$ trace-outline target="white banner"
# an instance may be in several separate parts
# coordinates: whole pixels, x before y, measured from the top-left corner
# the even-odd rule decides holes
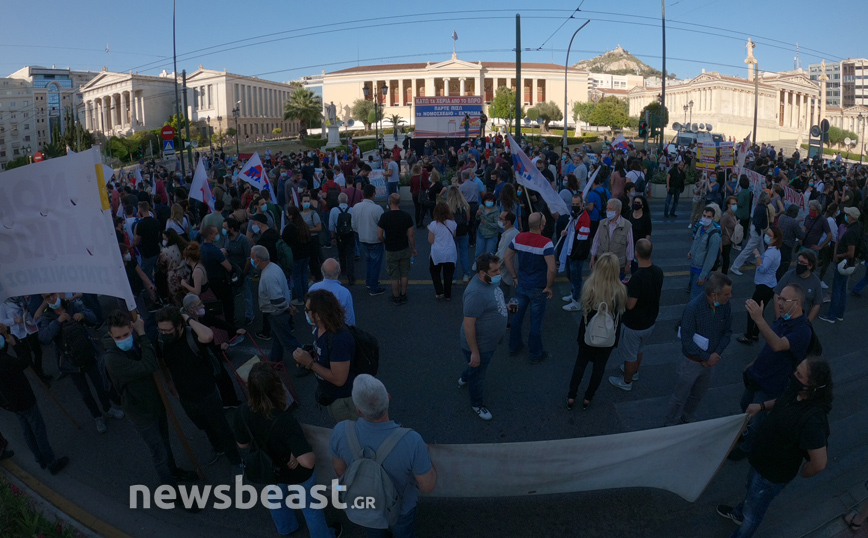
[[[204,166],[204,160],[200,158],[192,180],[189,197],[200,201],[207,204],[212,212],[214,211],[215,198],[211,190],[208,180],[207,173]]]
[[[0,302],[11,296],[59,292],[92,293],[124,298],[131,311],[136,306],[126,274],[117,241],[105,188],[99,150],[95,147],[87,151],[24,166],[0,174]]]
[[[570,209],[558,194],[543,174],[536,167],[520,147],[515,141],[511,134],[507,132],[508,139],[512,153],[513,164],[516,180],[519,184],[539,193],[546,203],[551,213],[561,215],[569,215]]]
[[[734,415],[726,417],[669,427],[609,435],[570,439],[516,443],[429,445],[429,451],[438,475],[437,485],[430,497],[499,497],[550,494],[632,487],[648,487],[667,490],[692,503],[698,499],[724,461],[747,421],[747,415]],[[335,476],[329,447],[330,429],[305,425],[303,429],[316,454],[318,482],[327,485]]]

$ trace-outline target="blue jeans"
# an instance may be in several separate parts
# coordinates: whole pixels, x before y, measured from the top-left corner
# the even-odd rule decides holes
[[[361,242],[361,248],[366,258],[366,284],[370,292],[380,290],[379,276],[381,271],[384,255],[384,247],[383,243],[369,243]]]
[[[468,365],[462,374],[461,379],[469,384],[470,399],[472,407],[479,407],[483,405],[483,386],[487,368],[493,355],[495,350],[484,352],[480,351],[480,364],[476,367],[471,367]],[[471,351],[462,349],[465,359],[469,363],[471,358]]]
[[[831,300],[827,314],[828,318],[843,318],[846,305],[847,295],[847,283],[849,276],[842,275],[838,272],[837,267],[833,265],[833,270],[834,274],[833,283],[831,289]]]
[[[401,515],[391,529],[392,538],[416,538],[415,528],[416,520],[416,506],[411,511]],[[388,534],[386,529],[376,529],[366,528],[368,538],[386,538]]]
[[[269,508],[270,513],[279,534],[288,535],[299,529],[299,524],[294,510],[286,505],[285,496],[290,493],[287,484],[277,484],[282,493],[282,501],[274,501],[281,506],[277,508]],[[310,538],[334,538],[334,531],[328,527],[323,510],[305,507],[301,509],[306,522]],[[317,483],[315,472],[308,480],[300,484],[305,490],[305,500],[311,501],[311,488]]]
[[[292,291],[293,299],[304,301],[308,290],[309,272],[309,258],[303,258],[301,259],[294,259],[291,280],[292,278]]]
[[[668,193],[665,203],[664,210],[664,215],[674,215],[680,198],[681,193],[677,191],[673,193]],[[671,213],[670,210],[670,202],[671,204]]]
[[[509,345],[509,350],[513,352],[518,351],[522,346],[522,326],[525,313],[530,306],[530,327],[528,341],[529,354],[531,358],[541,358],[544,352],[541,334],[547,299],[542,288],[524,288],[520,282],[516,288],[515,295],[518,301],[518,310],[513,316],[511,322]]]
[[[241,293],[244,301],[245,307],[244,313],[245,321],[254,319],[255,313],[253,306],[253,300],[250,280],[250,276],[249,274],[244,277],[241,288]]]
[[[43,468],[49,465],[55,461],[55,455],[49,443],[46,430],[45,423],[37,404],[26,410],[15,412],[19,420],[25,439],[26,444],[35,457],[37,463]]]
[[[749,538],[754,535],[773,499],[783,490],[787,483],[773,483],[762,477],[752,466],[747,478],[747,494],[744,500],[734,508],[733,514],[743,521],[742,525],[734,531],[730,538]]]
[[[495,253],[497,250],[497,243],[498,237],[496,236],[489,238],[484,237],[481,232],[477,232],[475,255],[477,257],[484,253]]]
[[[574,301],[580,302],[583,285],[583,267],[584,261],[580,260],[569,260],[569,278],[571,289],[571,294]]]
[[[288,311],[280,314],[269,314],[269,317],[272,333],[275,338],[272,344],[269,359],[272,362],[282,362],[288,367],[295,365],[295,361],[290,357],[296,348],[302,347],[297,338],[293,335],[289,324],[290,320],[290,315]],[[284,362],[284,356],[289,353],[290,358]]]
[[[742,442],[741,449],[745,452],[750,452],[756,432],[760,424],[768,413],[767,411],[760,411],[750,419],[742,435]],[[743,394],[740,404],[743,413],[750,404],[765,402],[774,398],[762,391],[754,391],[746,388]]]
[[[699,273],[694,272],[691,267],[690,274],[690,299],[692,300],[697,296],[704,293],[704,286],[700,286],[697,284]]]
[[[166,414],[162,413],[160,417],[155,421],[149,424],[134,424],[135,428],[147,446],[150,453],[158,475],[162,484],[173,485],[176,483],[172,473],[177,468],[171,448],[169,439],[168,428],[168,420]]]
[[[397,182],[387,182],[387,193],[390,195],[398,192],[399,182],[395,181]]]
[[[863,289],[868,285],[868,266],[866,266],[865,273],[863,277],[855,286],[852,291],[858,294]]]
[[[463,276],[470,276],[472,266],[469,260],[469,234],[463,234],[465,235],[455,237],[457,249],[458,262],[461,266],[461,272],[456,271],[456,274],[461,274]]]

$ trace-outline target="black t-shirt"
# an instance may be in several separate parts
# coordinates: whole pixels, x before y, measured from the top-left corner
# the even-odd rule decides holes
[[[859,242],[862,229],[861,224],[857,222],[852,224],[846,228],[846,230],[842,237],[838,240],[836,248],[836,254],[845,254],[848,250],[849,246],[854,246],[858,247]]]
[[[130,261],[124,261],[125,270],[134,296],[138,296],[139,293],[144,290],[144,284],[141,279],[136,270],[138,266],[136,258],[132,257]]]
[[[293,259],[296,260],[308,259],[311,254],[311,246],[310,242],[300,242],[298,238],[298,229],[293,223],[289,222],[286,225],[282,233],[281,237],[290,247],[293,252]]]
[[[241,405],[235,415],[233,427],[235,438],[239,444],[251,444],[251,433],[257,446],[262,450],[267,438],[267,446],[263,449],[281,469],[278,479],[278,483],[289,484],[301,484],[308,480],[313,473],[313,469],[308,469],[300,465],[291,470],[286,465],[292,455],[299,456],[312,452],[312,448],[307,440],[299,423],[289,412],[275,412],[270,419],[252,411],[246,403]]]
[[[407,212],[400,210],[389,210],[382,214],[378,222],[378,227],[384,230],[384,240],[385,250],[392,252],[401,251],[409,248],[409,239],[407,233],[408,229],[413,229],[413,221],[411,216]]]
[[[141,237],[138,247],[140,253],[143,258],[150,258],[156,256],[160,253],[161,235],[161,228],[157,219],[149,216],[140,220],[136,226],[135,235]]]
[[[652,264],[648,267],[640,268],[630,279],[627,285],[627,291],[628,297],[637,299],[636,306],[631,310],[626,310],[624,314],[624,325],[633,330],[644,330],[653,326],[658,316],[664,275],[660,268]]]
[[[678,169],[680,168],[676,165],[669,171],[670,179],[670,191],[675,192],[681,193],[683,191],[685,183],[685,173]]]
[[[228,274],[222,263],[226,259],[221,250],[213,243],[203,242],[200,249],[201,255],[200,260],[206,271],[207,276],[210,283],[217,283],[226,282],[228,278]]]
[[[335,333],[324,333],[315,337],[314,346],[317,353],[316,360],[321,366],[330,369],[331,362],[344,362],[351,361],[355,355],[355,340],[349,330],[345,327]],[[339,387],[317,376],[323,394],[331,398],[338,399],[352,396],[353,375],[351,371],[343,386]]]
[[[643,216],[637,219],[633,215],[632,209],[630,209],[627,218],[632,225],[634,246],[639,239],[645,238],[652,234],[652,222],[650,216],[647,211],[643,211]]]
[[[829,429],[828,424],[828,410],[818,402],[810,400],[798,401],[798,391],[791,385],[776,401],[773,408],[759,426],[749,459],[751,465],[763,478],[775,483],[787,483],[797,476],[803,460],[808,459],[807,451],[826,447]]]
[[[185,331],[192,332],[192,340],[198,348],[195,353],[191,347],[189,337],[184,333],[173,342],[161,345],[163,359],[169,371],[180,398],[189,401],[199,401],[213,392],[216,387],[213,371],[213,365],[207,351],[207,346],[199,342],[192,328],[185,327]]]

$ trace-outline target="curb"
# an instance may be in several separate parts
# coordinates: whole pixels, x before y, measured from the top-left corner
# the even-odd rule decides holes
[[[46,484],[8,459],[3,461],[0,465],[9,481],[27,492],[28,496],[35,502],[39,510],[48,517],[52,516],[74,527],[83,535],[88,538],[134,538],[129,535],[103,521],[67,499],[52,489]]]

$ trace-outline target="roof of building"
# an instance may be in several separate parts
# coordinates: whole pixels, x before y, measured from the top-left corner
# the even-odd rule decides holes
[[[594,88],[593,91],[599,92],[604,94],[623,95],[627,95],[629,92],[629,90],[623,89],[601,88]]]
[[[328,73],[329,75],[389,71],[402,71],[423,70],[435,64],[423,62],[415,62],[413,63],[404,63],[358,66],[349,68]],[[565,66],[552,63],[522,62],[522,69],[549,70],[563,71]],[[480,65],[487,69],[515,69],[515,62],[483,62],[468,62],[474,65]],[[568,70],[576,72],[585,72],[582,70],[571,66]]]

